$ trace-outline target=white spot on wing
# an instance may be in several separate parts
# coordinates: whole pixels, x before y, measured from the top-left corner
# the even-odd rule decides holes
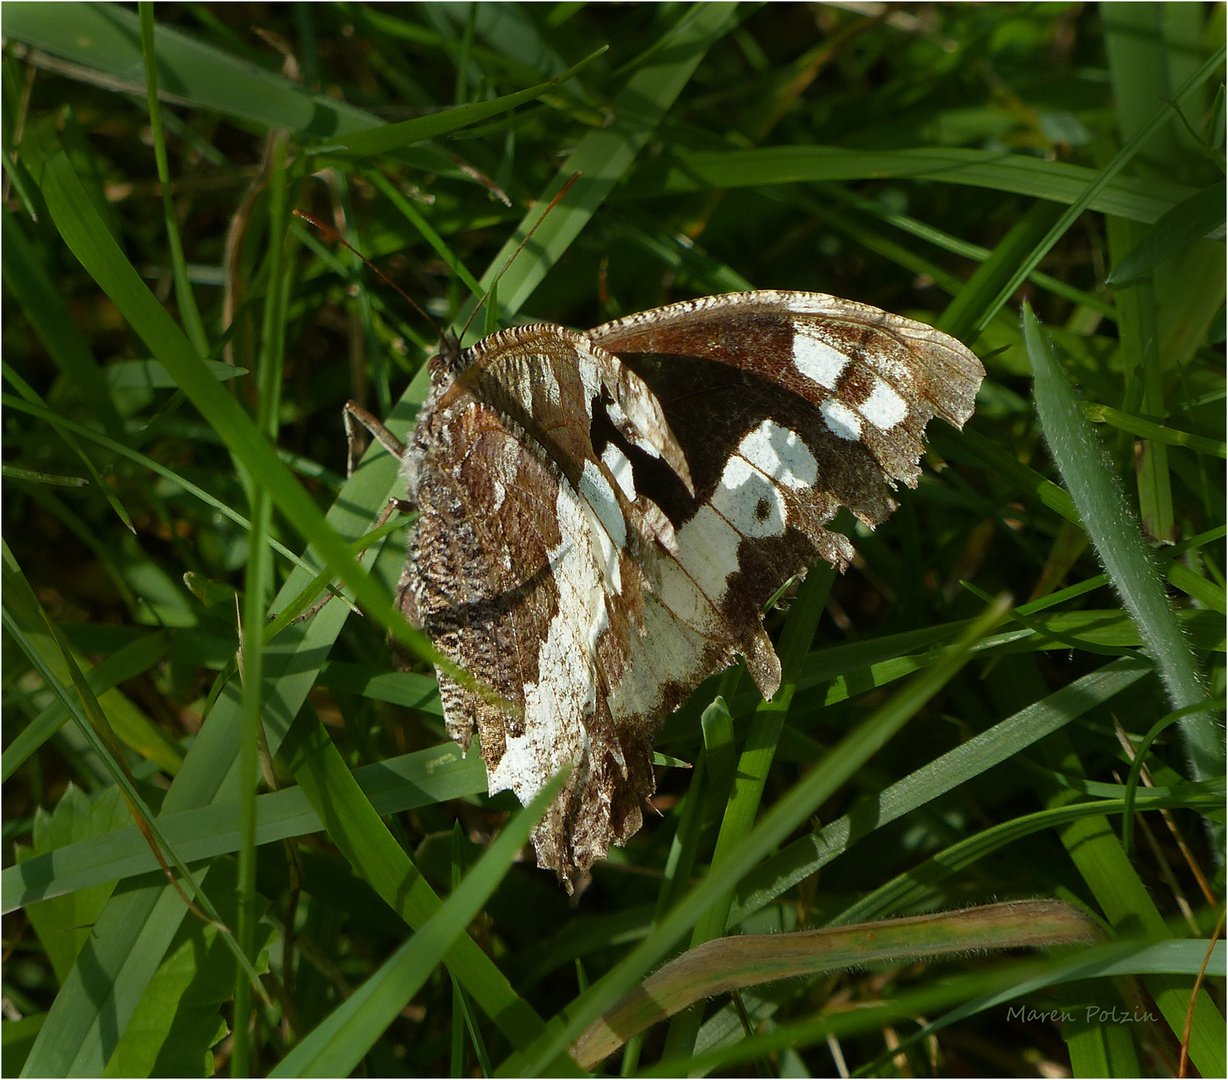
[[[882,379],[876,378],[871,394],[858,410],[870,423],[880,430],[887,431],[907,417],[907,406],[903,398]]]
[[[602,454],[602,460],[629,501],[634,502],[636,497],[632,465],[616,444],[609,442]]]
[[[849,357],[825,343],[798,330],[794,333],[793,348],[793,362],[797,369],[806,377],[827,389],[834,390],[839,377],[849,362]]]
[[[837,399],[829,398],[820,404],[820,410],[829,429],[834,434],[840,438],[851,441],[856,441],[860,439],[862,427],[861,417]]]
[[[711,502],[712,507],[743,536],[754,537],[778,535],[784,532],[787,512],[782,494],[771,480],[736,453],[726,465]]]
[[[737,452],[763,473],[775,480],[795,489],[812,486],[816,481],[818,468],[816,460],[803,440],[794,432],[768,418],[742,439]]]

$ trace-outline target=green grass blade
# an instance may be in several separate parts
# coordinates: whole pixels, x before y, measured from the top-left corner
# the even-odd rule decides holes
[[[487,101],[444,110],[434,115],[388,125],[347,136],[343,146],[329,148],[330,153],[365,157],[385,154],[413,143],[435,138],[477,123],[540,97],[577,74],[609,48],[603,46],[555,78],[524,90]]]
[[[1165,103],[1154,112],[1150,120],[1135,132],[1107,166],[1100,171],[1084,191],[1072,203],[1019,267],[1016,273],[1000,292],[997,300],[990,308],[991,315],[1003,306],[1085,209],[1094,208],[1098,194],[1104,191],[1147,142],[1150,137],[1173,119],[1171,105]],[[1173,102],[1179,105],[1222,67],[1227,50],[1221,47],[1173,94]]]
[[[441,902],[367,800],[322,725],[303,718],[289,732],[284,750],[291,770],[331,838],[358,873],[365,877],[389,906],[411,926],[420,931],[438,911]],[[471,938],[462,935],[444,957],[449,969],[514,1047],[526,1044],[542,1027],[541,1021]]]
[[[978,776],[1128,688],[1153,670],[1150,664],[1135,658],[1121,658],[1019,711],[982,734],[922,767],[876,796],[867,811],[846,815],[782,849],[754,870],[738,886],[738,901],[729,918],[731,927],[757,911],[837,857],[867,835],[867,822],[877,829]]]
[[[1052,452],[1094,546],[1155,661],[1175,709],[1201,701],[1206,695],[1195,658],[1174,614],[1139,527],[1126,506],[1124,494],[1051,351],[1030,308],[1025,308],[1024,324],[1030,358],[1034,366],[1037,409]],[[1182,722],[1193,778],[1202,779],[1223,774],[1225,758],[1222,730],[1210,713],[1187,716]]]
[[[1224,11],[1214,5],[936,6],[925,21],[824,6],[818,22],[786,7],[527,5],[285,5],[253,27],[231,6],[147,7],[73,3],[4,9],[4,172],[15,197],[5,224],[6,542],[66,639],[87,686],[124,742],[137,788],[226,921],[236,928],[241,799],[255,812],[260,947],[287,996],[259,1015],[249,1067],[241,1043],[217,1043],[248,1010],[224,945],[196,927],[129,818],[102,817],[119,792],[74,722],[51,731],[64,711],[22,652],[6,672],[6,836],[35,848],[0,871],[0,905],[36,927],[20,944],[17,1020],[5,1025],[5,1066],[34,1075],[267,1072],[398,951],[510,818],[511,794],[486,798],[483,761],[446,743],[442,703],[428,665],[392,672],[393,645],[298,520],[273,510],[275,585],[246,598],[282,615],[261,628],[255,699],[279,774],[302,739],[333,743],[301,786],[259,794],[240,771],[245,686],[238,677],[239,617],[257,493],[286,494],[164,356],[180,290],[192,291],[208,338],[178,333],[184,364],[214,380],[386,598],[394,595],[413,519],[371,523],[404,482],[383,452],[343,478],[342,401],[360,398],[404,441],[422,401],[434,332],[387,289],[296,221],[282,249],[279,199],[305,206],[361,248],[443,325],[493,276],[561,178],[585,167],[558,211],[581,210],[551,243],[553,209],[471,326],[474,334],[528,318],[580,328],[692,296],[757,288],[816,290],[872,305],[970,333],[1065,212],[1222,42]],[[529,857],[512,870],[412,999],[413,1021],[363,1022],[361,1070],[419,1075],[569,1070],[541,1056],[616,973],[635,988],[691,938],[691,926],[634,970],[622,965],[693,902],[709,914],[726,904],[725,857],[747,860],[721,933],[772,936],[872,913],[888,918],[1073,889],[1119,926],[1164,917],[1166,932],[1210,935],[1223,882],[1180,896],[1183,871],[1152,877],[1153,843],[1126,858],[1118,840],[1132,792],[1142,822],[1171,807],[1199,866],[1216,861],[1222,780],[1188,781],[1178,716],[1139,754],[1169,705],[1139,629],[1104,574],[1044,445],[1021,323],[1000,309],[975,342],[989,372],[963,436],[932,424],[928,469],[888,523],[850,535],[860,557],[834,588],[778,733],[740,668],[716,675],[655,734],[657,789],[639,834],[598,863],[573,907]],[[1150,536],[1178,542],[1152,552],[1180,625],[1213,690],[1184,715],[1212,709],[1225,661],[1223,257],[1210,193],[1224,179],[1224,95],[1213,81],[1190,93],[1021,287],[1050,333],[1096,420]],[[1134,1075],[1176,1037],[1083,1014],[1124,1003],[1107,961],[1049,989],[1061,959],[955,956],[885,973],[850,970],[839,981],[865,1007],[839,1016],[819,1006],[827,977],[746,989],[705,1009],[691,1058],[666,1052],[668,1071],[823,1075],[835,1049],[851,1073],[925,1072],[957,1060],[971,1072],[1024,1073],[1040,1059],[1085,1075]],[[910,726],[851,772],[832,746],[948,655],[987,597],[1010,592],[1017,606]],[[749,751],[774,750],[757,817],[804,783],[842,786],[775,846],[730,813],[709,894],[701,893],[750,729]],[[1190,1040],[1202,1069],[1216,1071],[1215,981],[1196,1001]],[[1152,985],[1178,1038],[1191,996],[1190,966]],[[629,1041],[611,1072],[660,1071],[662,1030]],[[1167,257],[1116,289],[1103,278],[1145,240]],[[507,112],[505,95],[555,79],[605,41],[611,48],[576,76]],[[464,104],[505,110],[425,142],[389,145],[461,119]],[[26,637],[73,696],[62,650],[45,633]],[[1117,723],[1156,787],[1116,783],[1131,766]],[[172,195],[183,256],[168,254],[163,193]],[[301,624],[289,620],[328,587],[341,598]],[[45,827],[84,808],[104,831]],[[1014,1008],[1077,1010],[1060,1028]],[[58,797],[65,769],[78,777],[79,797]],[[797,607],[766,618],[775,641]],[[157,109],[144,74],[156,56]],[[116,246],[90,253],[94,228]],[[227,349],[246,371],[210,362]],[[587,199],[585,177],[611,187]]]
[[[1052,225],[1061,213],[1054,204],[1041,201],[1036,203],[1019,219],[967,282],[944,312],[937,326],[961,340],[974,341],[975,331],[986,322],[987,314],[994,312],[995,297],[1000,294],[1004,283],[1014,277],[1019,262]]]
[[[1112,284],[1129,281],[1149,271],[1157,265],[1203,237],[1222,239],[1225,222],[1225,203],[1228,198],[1228,183],[1220,182],[1202,189],[1166,213],[1144,237],[1113,269],[1105,281]]]
[[[1139,437],[1172,445],[1183,446],[1195,451],[1223,458],[1228,456],[1228,442],[1199,436],[1150,421],[1095,402],[1085,402],[1082,407],[1088,419],[1095,423],[1106,423],[1118,429]]]
[[[646,197],[684,194],[699,190],[773,184],[893,178],[968,185],[1074,205],[1101,174],[1085,167],[1017,154],[958,148],[927,148],[875,151],[819,146],[785,146],[748,150],[683,152],[661,164],[642,167],[630,183],[627,196]],[[1193,193],[1189,187],[1165,181],[1115,177],[1101,183],[1091,197],[1088,208],[1150,225]]]
[[[563,786],[564,773],[547,783],[529,806],[520,811],[504,829],[456,891],[404,945],[355,994],[300,1042],[269,1075],[279,1077],[348,1075],[448,953],[483,906],[529,838],[531,831]]]
[[[141,50],[144,64],[152,140],[162,197],[166,233],[180,319],[193,346],[203,355],[208,352],[208,342],[189,278],[175,210],[161,109],[158,98],[158,66],[155,44],[154,6],[151,0],[142,0],[138,7],[141,36]]]
[[[157,862],[134,825],[81,842],[4,869],[0,877],[1,912],[7,914],[25,905],[118,878],[122,880],[157,871]],[[478,755],[464,757],[453,743],[354,769],[353,778],[378,816],[384,817],[425,806],[480,794],[486,791],[485,766]],[[160,825],[168,839],[188,862],[198,862],[235,852],[239,846],[237,804],[220,801],[211,806],[161,815]],[[320,831],[325,827],[302,789],[290,788],[260,795],[256,802],[256,839],[261,845]]]

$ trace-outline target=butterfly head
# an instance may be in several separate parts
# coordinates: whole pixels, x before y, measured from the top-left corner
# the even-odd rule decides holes
[[[458,377],[468,365],[465,356],[466,351],[461,348],[459,336],[450,328],[442,334],[438,351],[428,362],[428,368],[431,378],[432,386],[446,386]]]

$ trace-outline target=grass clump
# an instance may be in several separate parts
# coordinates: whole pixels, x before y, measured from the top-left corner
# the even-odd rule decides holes
[[[1158,4],[902,6],[872,16],[821,5],[114,7],[26,4],[4,8],[4,498],[5,1070],[15,1075],[333,1072],[403,1075],[576,1072],[565,1052],[668,959],[705,941],[923,917],[930,936],[887,966],[813,965],[779,983],[756,978],[647,1030],[623,1030],[600,1069],[634,1076],[691,1072],[1009,1074],[1068,1068],[1079,1074],[1223,1073],[1223,950],[1199,977],[1223,902],[1223,756],[1214,714],[1224,695],[1223,8]],[[817,574],[768,620],[786,660],[785,706],[765,707],[736,669],[704,686],[658,735],[659,777],[658,818],[600,867],[574,907],[550,878],[512,858],[532,822],[446,739],[426,643],[394,611],[404,532],[372,526],[397,483],[395,462],[377,450],[346,480],[341,404],[356,397],[403,435],[423,397],[436,332],[352,258],[290,214],[301,207],[338,229],[445,325],[462,325],[552,196],[577,171],[582,176],[508,270],[474,329],[536,318],[581,327],[685,297],[753,287],[826,291],[934,322],[983,356],[989,375],[966,431],[933,430],[924,480],[876,534],[852,534],[860,559],[845,577]],[[1049,460],[1050,416],[1034,407],[1020,302],[1026,298],[1053,349],[1049,378],[1075,384],[1106,453],[1083,466],[1117,476],[1168,594],[1154,588],[1201,700],[1167,699],[1152,647],[1091,552],[1077,486]],[[1098,930],[1100,944],[1004,956],[1015,936],[977,922],[991,901],[1037,901]],[[268,623],[333,580],[368,617],[335,600],[305,623]],[[1192,772],[1168,714],[1192,704],[1207,749]],[[387,630],[421,660],[398,672]],[[167,862],[190,869],[169,886],[141,826]],[[733,798],[744,765],[754,771],[751,807]]]

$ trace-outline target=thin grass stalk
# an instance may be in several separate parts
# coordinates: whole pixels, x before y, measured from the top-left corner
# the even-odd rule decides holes
[[[208,341],[189,278],[175,210],[161,110],[158,97],[158,71],[155,38],[154,5],[151,0],[141,0],[138,6],[141,34],[141,50],[145,68],[147,99],[156,167],[160,184],[172,273],[174,278],[176,299],[181,321],[190,340],[201,356],[208,355]]]
[[[242,719],[239,752],[239,799],[240,841],[238,865],[238,939],[244,954],[250,956],[255,948],[256,856],[256,789],[259,772],[260,731],[263,703],[265,629],[267,621],[267,599],[272,583],[271,553],[267,541],[272,525],[272,497],[265,485],[253,485],[252,520],[248,555],[242,638]],[[286,288],[283,271],[283,255],[286,242],[286,136],[277,132],[270,140],[273,162],[268,189],[270,202],[267,283],[257,376],[259,389],[257,426],[276,443],[284,351],[284,312]],[[252,1044],[248,1021],[251,1003],[251,986],[240,971],[236,979],[233,1047],[230,1065],[232,1076],[245,1076],[251,1073]]]

